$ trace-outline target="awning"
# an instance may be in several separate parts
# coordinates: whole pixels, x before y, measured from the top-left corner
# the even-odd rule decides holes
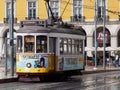
[[[106,46],[105,51],[117,51],[117,48],[111,47],[107,47]],[[98,46],[97,51],[104,51],[104,47],[99,47]]]
[[[106,46],[105,51],[119,51],[120,49],[120,47],[116,48],[118,47],[107,47]],[[95,51],[95,47],[85,47],[85,51]],[[98,46],[97,51],[104,51],[104,47],[99,47]]]
[[[95,51],[95,48],[93,47],[85,47],[85,51]]]
[[[106,47],[106,51],[117,51],[117,48],[113,47]]]
[[[103,51],[105,49],[103,47],[99,47],[98,46],[97,51]]]

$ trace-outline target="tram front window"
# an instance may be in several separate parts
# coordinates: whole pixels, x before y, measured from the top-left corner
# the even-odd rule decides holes
[[[39,53],[47,53],[47,37],[45,36],[37,36],[36,39],[36,52]]]
[[[25,36],[24,39],[24,51],[27,52],[34,52],[34,40],[35,42],[34,36]]]
[[[17,36],[17,52],[22,52],[22,36]]]

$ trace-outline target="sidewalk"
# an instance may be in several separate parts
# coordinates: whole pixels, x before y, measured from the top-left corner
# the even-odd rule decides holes
[[[96,68],[98,69],[94,69],[96,67],[93,66],[85,66],[85,70],[81,72],[84,74],[88,74],[97,73],[104,72],[108,71],[106,72],[113,71],[120,71],[120,67],[108,66],[107,65],[105,69],[104,70],[103,66],[97,66]],[[4,67],[0,67],[0,83],[6,82],[10,82],[18,80],[17,79],[17,75],[16,74],[13,76],[11,76],[9,71],[8,71],[6,76],[5,74],[5,68]]]
[[[85,66],[85,71],[83,71],[83,74],[89,74],[94,73],[105,72],[108,71],[106,72],[113,71],[120,71],[120,67],[116,67],[112,65],[107,66],[109,65],[107,65],[105,68],[101,65],[97,66],[96,68],[93,66]]]
[[[14,76],[12,76],[10,75],[10,71],[7,71],[7,75],[5,75],[5,68],[4,67],[0,67],[0,83],[6,82],[10,82],[18,80],[17,79],[17,75],[15,73]]]

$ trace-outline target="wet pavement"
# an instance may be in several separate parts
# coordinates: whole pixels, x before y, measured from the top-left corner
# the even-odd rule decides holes
[[[93,74],[88,74],[80,76],[81,75],[76,76],[72,76],[68,81],[60,82],[36,82],[38,83],[32,82],[16,82],[6,83],[0,84],[0,90],[120,90],[120,71],[114,71],[112,72],[108,72]]]
[[[82,87],[81,85],[82,89],[83,90],[120,90],[120,71],[116,71],[118,72],[109,72],[97,74],[95,74],[83,76],[82,81],[84,85],[85,86],[87,87]]]
[[[88,74],[96,73],[105,72],[115,71],[119,71],[120,69],[120,67],[108,66],[107,65],[104,71],[104,68],[101,66],[97,66],[97,69],[94,69],[94,66],[87,66],[86,65],[85,70],[82,71],[83,75]],[[6,71],[5,68],[6,67],[0,67],[0,83],[9,81],[13,81],[17,80],[17,76],[15,72],[14,76],[12,76],[10,75],[10,71],[9,67]]]

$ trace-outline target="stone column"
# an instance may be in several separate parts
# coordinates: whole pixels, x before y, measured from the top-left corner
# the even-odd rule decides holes
[[[93,47],[93,37],[91,36],[87,36],[87,47]]]
[[[4,38],[0,37],[0,57],[2,57],[3,51],[3,39]]]
[[[89,48],[90,46],[90,48],[93,47],[93,37],[91,36],[87,36],[87,46],[85,46]],[[87,56],[91,56],[90,57],[92,56],[92,51],[87,51]]]
[[[110,44],[111,42],[111,47],[117,47],[117,36],[113,35],[112,37],[111,35],[111,41]]]

